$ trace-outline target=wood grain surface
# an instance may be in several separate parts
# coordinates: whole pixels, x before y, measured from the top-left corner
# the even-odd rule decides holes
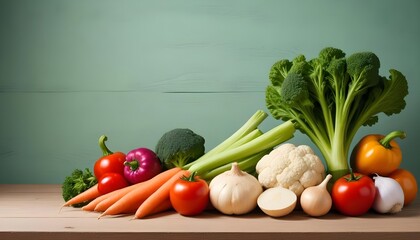
[[[265,91],[271,66],[280,59],[292,59],[301,53],[311,60],[322,48],[330,46],[341,48],[348,54],[367,50],[375,52],[381,60],[381,74],[388,77],[391,67],[401,71],[408,78],[410,94],[407,98],[407,107],[398,115],[387,117],[382,115],[375,126],[361,128],[353,143],[369,132],[385,134],[394,130],[406,130],[407,138],[399,141],[404,159],[401,166],[412,170],[420,180],[420,162],[418,158],[419,121],[420,89],[418,78],[418,57],[420,53],[420,14],[420,0],[371,0],[338,1],[332,0],[266,0],[262,1],[248,0],[209,1],[205,0],[123,0],[119,1],[107,0],[0,0],[0,184],[59,184],[76,168],[91,168],[101,154],[97,142],[102,133],[108,136],[108,145],[111,150],[127,152],[138,147],[154,148],[157,141],[165,132],[178,127],[187,127],[206,138],[206,150],[215,146],[237,129],[258,109],[267,110],[265,104]],[[314,146],[305,135],[298,132],[290,142]],[[280,123],[270,116],[260,127],[266,131]]]
[[[117,216],[98,219],[99,213],[87,212],[72,207],[60,208],[63,203],[60,185],[0,185],[0,239],[95,239],[131,239],[135,238],[148,239],[287,239],[381,239],[385,240],[398,239],[420,239],[420,205],[418,200],[395,215],[381,215],[372,212],[360,217],[347,217],[334,213],[318,218],[309,217],[297,209],[288,216],[280,218],[271,218],[257,210],[253,213],[240,216],[227,216],[214,211],[208,211],[201,215],[194,217],[184,217],[174,212],[170,211],[139,220],[131,220],[132,216]]]

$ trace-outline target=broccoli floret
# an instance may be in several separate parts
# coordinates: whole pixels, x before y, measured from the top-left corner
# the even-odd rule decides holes
[[[284,102],[285,102],[290,105],[294,106],[295,105],[307,106],[311,106],[313,102],[307,101],[309,100],[309,96],[308,83],[302,75],[298,73],[291,72],[287,76],[284,81],[281,88],[281,96]]]
[[[75,169],[69,176],[65,177],[65,179],[62,185],[62,195],[64,200],[67,201],[81,193],[97,184],[97,181],[92,172],[87,168],[83,171],[79,169]],[[81,207],[87,204],[89,202],[85,202],[73,205],[73,207]]]
[[[348,87],[349,79],[347,76],[346,67],[347,69],[346,59],[342,58],[338,59],[333,58],[329,63],[325,70],[328,74],[326,74],[326,79],[328,80],[329,86],[333,89],[332,94],[332,96],[336,99],[332,100],[336,102],[341,102],[345,99]],[[340,111],[340,109],[337,110]]]
[[[191,130],[186,128],[177,128],[165,133],[160,139],[157,144],[155,150],[156,153],[165,168],[167,169],[175,167],[182,167],[187,164],[195,160],[204,155],[205,149],[205,139],[201,136],[195,133]]]
[[[322,59],[324,62],[328,63],[334,59],[340,59],[345,57],[345,53],[340,49],[331,47],[327,47],[323,49],[322,49],[319,54],[318,59]]]
[[[350,76],[352,80],[352,84],[355,85],[353,88],[360,93],[360,91],[365,90],[370,87],[375,86],[379,82],[380,78],[379,74],[380,62],[379,58],[374,53],[370,52],[362,52],[358,53],[351,54],[347,59],[347,71]]]
[[[339,81],[345,80],[346,66],[346,60],[342,58],[340,59],[332,59],[329,63],[325,70],[332,76],[336,79],[342,79]]]
[[[303,75],[301,76],[306,76],[310,70],[310,65],[306,60],[306,59],[304,55],[299,55],[291,62],[293,63],[291,68],[290,69],[289,73],[297,73]]]

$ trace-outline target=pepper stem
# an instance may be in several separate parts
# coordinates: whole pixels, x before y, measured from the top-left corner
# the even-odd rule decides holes
[[[390,133],[380,140],[379,143],[384,147],[388,149],[392,148],[391,147],[390,143],[394,138],[398,137],[402,139],[404,139],[406,137],[406,133],[403,131],[398,131],[398,130]]]
[[[103,135],[99,138],[99,146],[101,149],[103,153],[103,156],[107,156],[111,154],[113,154],[113,152],[109,150],[107,146],[105,145],[105,141],[107,141],[107,136]]]
[[[134,171],[138,169],[139,167],[139,162],[135,159],[131,161],[125,161],[124,164],[125,166],[129,166],[131,171]]]

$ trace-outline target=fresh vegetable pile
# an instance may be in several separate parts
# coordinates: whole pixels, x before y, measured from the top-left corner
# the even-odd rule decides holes
[[[104,155],[98,159],[94,165],[95,176],[98,180],[98,184],[67,201],[63,206],[71,206],[75,204],[90,202],[81,209],[102,212],[101,216],[132,213],[137,218],[142,218],[154,213],[166,210],[172,206],[176,209],[181,209],[179,202],[169,196],[175,196],[179,199],[189,195],[173,189],[173,185],[181,178],[185,179],[183,185],[190,185],[191,191],[195,188],[192,186],[203,179],[209,182],[214,178],[219,177],[232,167],[233,163],[246,172],[262,188],[254,177],[249,174],[255,173],[255,166],[259,160],[276,146],[293,137],[295,129],[291,121],[283,123],[264,133],[258,127],[268,115],[263,110],[258,110],[240,128],[224,141],[211,150],[204,154],[204,138],[198,135],[189,129],[175,129],[163,134],[157,143],[155,151],[145,148],[135,149],[126,155],[120,152],[112,152],[105,146],[106,136],[100,136],[99,145]],[[124,170],[132,172],[133,161],[143,161],[134,165],[139,174],[149,176],[138,182],[132,182],[132,174],[125,174]],[[189,202],[182,204],[193,208],[199,203],[193,202]],[[190,215],[189,211],[178,210],[182,213]],[[178,194],[169,194],[174,191]],[[192,212],[198,215],[197,210]],[[155,167],[158,162],[159,167]],[[173,202],[177,202],[174,207]]]
[[[405,106],[405,97],[408,93],[407,79],[399,71],[391,69],[389,79],[379,75],[380,62],[377,56],[370,52],[355,53],[347,57],[342,50],[334,48],[324,48],[318,57],[310,60],[301,55],[292,60],[281,60],[274,64],[269,75],[270,83],[266,90],[266,105],[272,116],[284,122],[264,133],[258,128],[269,115],[261,110],[256,111],[237,131],[211,150],[205,152],[205,138],[187,128],[177,128],[163,134],[153,150],[141,146],[127,153],[113,152],[105,145],[106,136],[99,137],[99,146],[103,153],[93,166],[94,176],[88,169],[84,172],[76,170],[64,180],[63,189],[64,206],[82,207],[84,211],[94,211],[100,213],[99,217],[130,214],[140,219],[172,208],[181,215],[192,216],[197,215],[210,208],[223,214],[236,215],[249,213],[258,207],[263,212],[272,217],[281,217],[293,212],[298,204],[308,216],[320,217],[332,211],[351,216],[359,216],[371,210],[380,213],[397,213],[416,199],[418,187],[415,177],[408,170],[399,168],[402,161],[402,153],[395,138],[405,139],[405,131],[395,131],[385,136],[378,134],[369,135],[361,139],[351,152],[350,146],[359,128],[377,123],[379,114],[391,115],[399,113]],[[306,134],[321,152],[325,165],[309,146],[286,143],[294,134],[297,129]]]

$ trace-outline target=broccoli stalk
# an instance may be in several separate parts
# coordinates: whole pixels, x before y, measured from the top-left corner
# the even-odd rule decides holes
[[[374,125],[378,120],[378,114],[383,113],[389,116],[398,113],[405,108],[405,96],[409,94],[407,80],[399,71],[391,69],[389,79],[379,75],[380,62],[378,57],[373,52],[365,52],[355,53],[346,58],[342,50],[330,47],[321,50],[317,58],[307,61],[302,54],[291,61],[283,59],[274,64],[270,71],[269,77],[271,83],[266,90],[266,105],[273,117],[285,121],[292,121],[299,130],[308,136],[318,148],[325,159],[327,170],[336,179],[349,172],[348,156],[353,139],[360,127]]]

